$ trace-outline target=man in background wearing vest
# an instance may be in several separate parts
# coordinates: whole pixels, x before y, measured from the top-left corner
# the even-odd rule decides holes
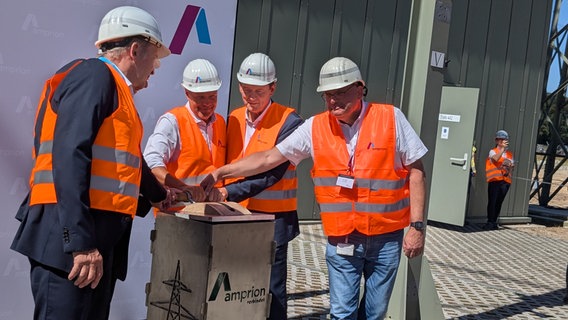
[[[495,136],[495,148],[491,149],[486,160],[486,179],[488,184],[487,222],[483,227],[484,230],[498,230],[498,219],[501,210],[502,204],[512,182],[511,175],[514,165],[514,161],[512,152],[508,150],[509,142],[509,134],[504,130],[498,130]]]
[[[182,84],[187,100],[187,104],[172,109],[160,117],[152,134],[149,138],[144,153],[144,157],[155,176],[164,185],[188,192],[187,200],[200,201],[206,200],[204,190],[198,185],[208,173],[225,164],[226,144],[226,124],[224,118],[216,113],[218,89],[222,86],[216,67],[210,61],[203,59],[196,59],[189,62],[183,72]],[[217,188],[209,194],[208,201],[221,201],[222,197]]]
[[[229,116],[227,132],[228,139],[227,156],[227,163],[232,163],[252,153],[271,149],[285,138],[304,121],[294,110],[271,100],[276,88],[276,73],[273,61],[264,53],[253,53],[244,59],[237,74],[237,78],[244,105],[234,110]],[[275,260],[271,268],[270,291],[272,295],[269,320],[287,319],[287,298],[286,294],[288,242],[295,238],[299,233],[299,227],[296,202],[297,180],[295,167],[286,160],[269,171],[247,179],[240,179],[240,175],[232,176],[233,179],[226,180],[227,185],[220,190],[227,200],[238,202],[251,211],[275,215],[275,232],[274,239],[276,243]]]
[[[424,200],[425,194],[424,171],[421,159],[427,150],[400,110],[390,105],[368,103],[362,99],[367,91],[356,63],[346,58],[336,57],[325,63],[321,69],[317,91],[321,93],[328,110],[307,120],[286,139],[269,150],[251,155],[238,162],[221,167],[206,178],[203,184],[207,191],[215,180],[237,176],[249,176],[265,171],[287,161],[297,165],[303,159],[312,157],[314,162],[312,173],[315,195],[321,211],[322,226],[328,238],[326,257],[329,275],[331,319],[384,319],[395,280],[402,248],[406,257],[413,258],[422,254],[424,246]],[[362,275],[365,280],[363,300],[359,302],[359,286]],[[405,236],[403,229],[411,224]]]
[[[142,124],[134,104],[133,93],[147,87],[149,78],[159,65],[160,60],[171,53],[164,45],[157,22],[149,13],[139,8],[126,6],[110,10],[101,21],[98,39],[95,45],[99,48],[100,58],[73,61],[61,69],[45,83],[35,122],[34,161],[30,182],[31,191],[15,217],[22,222],[10,248],[29,257],[31,286],[35,304],[34,319],[108,319],[116,279],[125,279],[127,269],[128,249],[132,220],[137,213],[145,215],[150,208],[150,202],[162,210],[175,200],[176,193],[161,186],[143,160],[140,145],[143,135]]]

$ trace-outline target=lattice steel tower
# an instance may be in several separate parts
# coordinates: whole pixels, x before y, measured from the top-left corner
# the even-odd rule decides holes
[[[568,112],[566,95],[568,83],[568,25],[559,25],[560,16],[562,4],[562,0],[555,0],[547,53],[547,67],[545,72],[542,99],[542,112],[539,122],[538,143],[534,159],[535,168],[532,187],[531,199],[537,199],[539,206],[548,207],[550,202],[566,185],[568,177],[559,183],[553,182],[553,177],[568,159]],[[559,85],[551,92],[547,92],[549,74],[555,71],[559,72]]]

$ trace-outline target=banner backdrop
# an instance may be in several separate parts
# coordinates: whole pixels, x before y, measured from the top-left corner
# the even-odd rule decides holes
[[[2,113],[0,120],[0,202],[3,206],[0,227],[0,320],[32,319],[33,315],[33,303],[29,280],[29,265],[27,258],[9,249],[13,237],[19,224],[14,218],[17,208],[28,191],[28,179],[31,166],[32,135],[36,106],[44,81],[62,66],[73,59],[95,57],[97,52],[94,44],[98,34],[98,27],[104,14],[114,7],[125,5],[137,6],[150,12],[158,21],[164,41],[175,53],[161,61],[161,66],[150,79],[149,87],[136,94],[135,101],[145,128],[144,146],[159,116],[171,108],[186,103],[186,98],[180,85],[184,67],[190,60],[201,57],[210,60],[217,68],[223,83],[219,93],[217,112],[227,115],[237,0],[187,0],[152,1],[148,0],[114,1],[92,0],[8,0],[0,2],[0,29],[2,33],[0,44],[0,109]],[[125,282],[118,281],[111,311],[111,319],[146,319],[145,297],[145,284],[149,282],[151,261],[150,248],[150,232],[153,227],[154,220],[151,214],[144,218],[135,219],[130,247],[128,276]]]

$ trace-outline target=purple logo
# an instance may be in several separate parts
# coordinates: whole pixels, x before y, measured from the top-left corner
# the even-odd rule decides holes
[[[195,25],[198,37],[199,43],[207,44],[211,44],[211,41],[205,11],[203,8],[191,5],[187,5],[173,38],[169,48],[173,54],[181,54],[193,27]]]

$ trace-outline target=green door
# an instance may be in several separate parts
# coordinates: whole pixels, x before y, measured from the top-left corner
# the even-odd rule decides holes
[[[470,172],[472,148],[478,101],[479,88],[449,87],[443,87],[442,92],[435,151],[428,211],[428,220],[463,226],[465,219]]]

